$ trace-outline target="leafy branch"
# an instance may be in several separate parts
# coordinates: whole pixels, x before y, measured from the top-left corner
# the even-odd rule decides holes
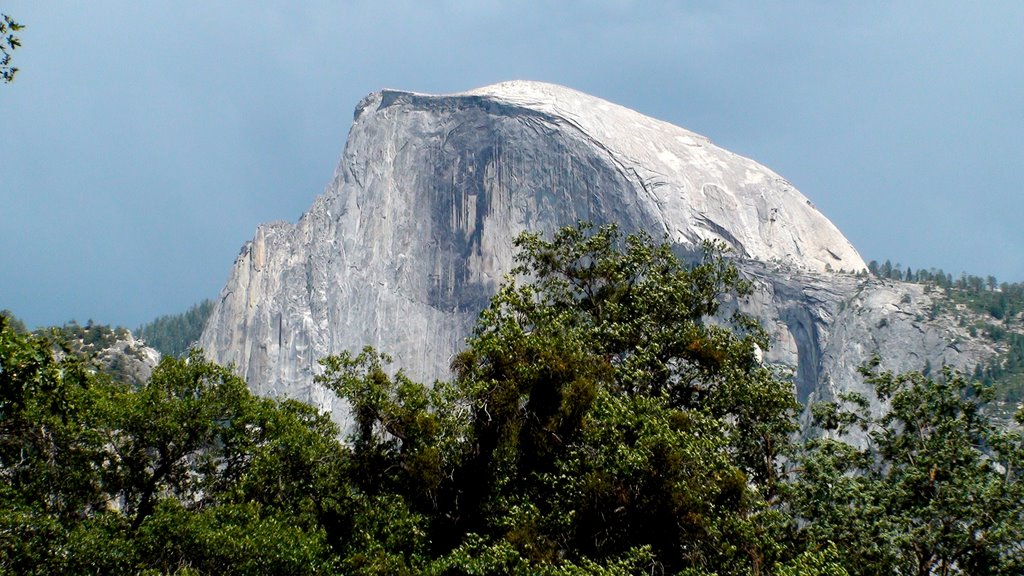
[[[12,60],[12,52],[16,49],[21,46],[20,39],[14,34],[23,29],[23,25],[18,23],[9,16],[5,14],[0,14],[0,76],[5,84],[12,82],[19,69],[10,65]]]

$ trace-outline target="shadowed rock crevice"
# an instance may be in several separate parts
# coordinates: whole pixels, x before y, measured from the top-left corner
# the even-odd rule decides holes
[[[821,367],[821,356],[819,348],[820,337],[814,321],[806,308],[798,305],[782,310],[781,318],[795,341],[797,349],[797,364],[794,376],[794,384],[798,400],[805,405],[813,392],[817,389],[819,380],[819,371]]]

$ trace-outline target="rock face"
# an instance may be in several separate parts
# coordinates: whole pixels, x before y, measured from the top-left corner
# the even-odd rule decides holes
[[[756,286],[753,297],[742,305],[744,311],[759,318],[772,337],[773,345],[766,355],[768,362],[792,369],[797,396],[805,404],[834,398],[839,392],[853,391],[873,400],[873,392],[863,381],[858,369],[877,355],[881,358],[881,368],[898,372],[932,369],[937,375],[943,365],[966,371],[998,352],[983,338],[970,336],[950,313],[935,316],[933,304],[945,296],[921,284],[898,282],[848,274],[822,274],[747,261],[739,264]]]
[[[157,350],[146,345],[144,341],[135,337],[128,329],[99,325],[90,325],[70,328],[65,326],[58,344],[54,343],[53,350],[55,357],[59,359],[70,353],[86,359],[102,372],[114,376],[117,381],[135,385],[143,385],[148,381],[161,359],[161,355]]]
[[[744,307],[763,320],[777,342],[768,359],[792,367],[802,400],[858,386],[857,366],[877,349],[885,349],[894,368],[936,364],[952,354],[946,328],[918,321],[929,302],[919,286],[886,284],[832,271],[862,271],[866,266],[848,240],[787,181],[759,164],[719,148],[702,136],[565,87],[532,82],[508,82],[460,94],[435,96],[388,90],[369,95],[358,105],[343,156],[328,187],[296,224],[280,222],[263,225],[241,250],[200,342],[213,361],[234,364],[258,394],[292,396],[333,411],[344,423],[346,408],[312,382],[319,357],[369,344],[392,354],[411,376],[427,380],[447,377],[450,356],[460,349],[477,316],[512,265],[511,240],[523,230],[547,232],[583,220],[617,223],[627,232],[643,229],[687,248],[709,238],[725,241],[761,289]]]

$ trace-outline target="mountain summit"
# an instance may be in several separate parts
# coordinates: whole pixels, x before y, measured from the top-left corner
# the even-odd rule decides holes
[[[537,82],[511,81],[481,88],[454,97],[478,97],[540,115],[544,123],[580,137],[594,147],[593,154],[615,168],[645,212],[657,222],[672,241],[685,244],[699,244],[702,239],[722,239],[741,257],[765,261],[778,261],[817,271],[828,269],[858,271],[867,267],[851,244],[827,218],[816,210],[808,199],[773,171],[751,160],[715,146],[708,138],[615,104],[561,86]]]
[[[857,376],[829,334],[838,323],[845,338],[873,340],[856,355],[898,336],[873,335],[874,312],[847,324],[840,316],[857,319],[845,306],[866,281],[828,271],[861,271],[866,265],[847,239],[788,181],[755,162],[715,146],[704,136],[562,86],[515,80],[448,96],[387,90],[370,94],[358,104],[343,155],[329,186],[297,223],[262,224],[240,253],[200,342],[214,361],[235,364],[258,394],[293,396],[345,414],[331,394],[313,383],[319,357],[371,344],[388,353],[415,379],[446,378],[451,356],[460,349],[477,316],[512,265],[512,239],[523,230],[550,232],[580,220],[619,224],[625,233],[642,230],[691,250],[708,238],[725,242],[762,288],[754,309],[780,346],[768,359],[794,367],[802,398]],[[919,357],[942,357],[942,346],[937,344]]]

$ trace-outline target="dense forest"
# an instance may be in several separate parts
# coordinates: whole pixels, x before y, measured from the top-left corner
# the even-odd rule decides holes
[[[704,321],[716,313],[723,294],[742,298],[751,288],[712,243],[701,261],[689,267],[647,236],[621,237],[615,227],[563,229],[550,240],[526,233],[517,240],[519,272],[534,279],[527,283],[507,280],[485,309],[465,350],[452,360],[453,380],[425,386],[391,369],[387,355],[372,349],[325,358],[319,382],[351,403],[353,424],[343,436],[327,415],[299,402],[254,397],[240,378],[194,351],[183,358],[167,354],[147,382],[130,385],[94,368],[86,354],[54,354],[56,333],[30,334],[3,316],[0,333],[0,574],[684,574],[689,575],[1024,574],[1024,443],[1020,431],[993,424],[981,408],[993,398],[993,386],[950,372],[893,374],[865,365],[862,375],[889,410],[873,414],[868,399],[850,394],[812,408],[816,432],[798,442],[798,406],[788,381],[758,360],[768,338],[752,319],[737,314],[727,326]]]
[[[161,316],[152,321],[137,328],[135,334],[162,354],[176,357],[180,357],[187,353],[191,347],[197,343],[213,308],[213,302],[208,299],[192,306],[185,313]]]

